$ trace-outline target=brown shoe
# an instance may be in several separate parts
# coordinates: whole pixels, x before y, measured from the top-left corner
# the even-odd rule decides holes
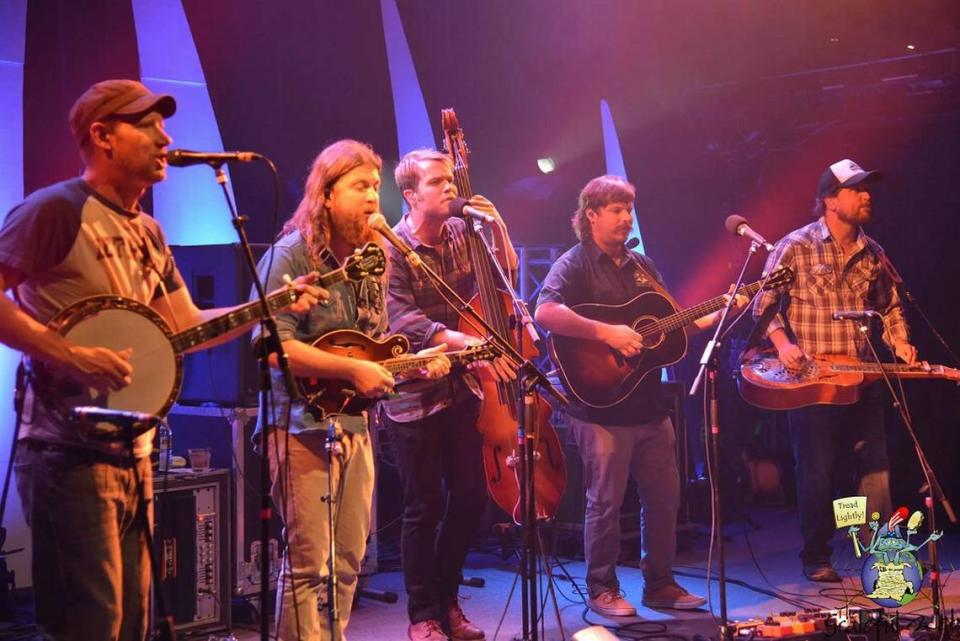
[[[409,641],[449,641],[449,637],[443,632],[439,621],[431,619],[411,624],[408,628],[408,637]]]
[[[455,598],[449,603],[447,612],[451,641],[481,641],[485,639],[485,633],[477,626],[469,621],[465,616],[459,602],[459,598]]]
[[[610,589],[594,597],[589,599],[588,604],[591,609],[604,616],[632,616],[636,615],[636,610],[635,606],[625,599],[623,594],[617,590]]]
[[[662,608],[683,610],[700,608],[707,603],[706,599],[697,595],[693,595],[677,584],[671,584],[650,592],[644,591],[642,602],[644,606],[652,608]]]

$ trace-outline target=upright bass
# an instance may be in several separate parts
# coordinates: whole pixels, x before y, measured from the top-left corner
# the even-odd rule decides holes
[[[519,524],[523,522],[519,504],[520,499],[518,441],[519,412],[523,394],[520,381],[499,383],[486,367],[477,371],[484,397],[477,427],[483,437],[483,462],[489,495]],[[525,359],[537,356],[537,350],[525,332],[518,346],[516,334],[520,321],[514,308],[513,297],[508,291],[485,241],[475,222],[468,219],[467,243],[479,291],[469,303],[498,334],[508,340]],[[552,411],[550,404],[538,394],[533,394],[533,423],[525,426],[529,445],[534,449],[535,512],[538,519],[552,518],[555,514],[566,485],[566,463],[557,435],[549,421]],[[452,109],[444,109],[442,113],[445,147],[453,162],[455,182],[460,196],[469,199],[474,195],[468,173],[468,150],[456,115]],[[482,332],[469,323],[461,320],[460,331],[484,339]]]

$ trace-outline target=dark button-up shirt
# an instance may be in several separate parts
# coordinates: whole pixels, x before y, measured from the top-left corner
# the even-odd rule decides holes
[[[448,328],[457,329],[460,319],[454,308],[447,303],[426,275],[419,269],[411,267],[402,254],[392,244],[388,249],[390,272],[387,300],[391,332],[403,334],[410,340],[412,352],[429,347],[431,340],[436,333]],[[450,217],[442,226],[440,244],[433,246],[422,243],[411,232],[407,214],[393,228],[394,232],[421,256],[424,262],[463,298],[468,301],[477,293],[476,279],[469,254],[464,220]],[[481,395],[471,374],[454,372],[449,376],[434,380],[415,380],[402,383],[398,388],[399,396],[382,404],[390,419],[399,422],[411,422],[427,417],[472,395]]]
[[[538,300],[538,306],[546,302],[560,303],[569,307],[585,303],[600,303],[608,305],[621,305],[641,294],[655,289],[651,279],[663,286],[663,280],[652,260],[638,252],[627,251],[625,260],[618,267],[611,258],[592,243],[579,243],[563,254],[551,268],[546,278]],[[656,419],[664,413],[661,384],[661,369],[649,373],[626,400],[610,408],[595,408],[582,404],[571,395],[567,413],[582,420],[608,425],[635,425]],[[624,319],[625,325],[632,319]]]
[[[882,316],[884,342],[907,341],[909,334],[898,294],[889,276],[882,267],[879,258],[884,250],[860,229],[853,252],[845,255],[840,246],[832,237],[823,217],[816,221],[790,233],[777,243],[766,264],[767,272],[781,265],[793,268],[796,278],[789,286],[764,292],[754,301],[753,314],[756,319],[771,305],[780,304],[780,311],[769,324],[768,332],[783,327],[803,351],[812,354],[839,354],[869,359],[869,347],[853,321],[833,321],[832,313],[839,310],[877,310]]]

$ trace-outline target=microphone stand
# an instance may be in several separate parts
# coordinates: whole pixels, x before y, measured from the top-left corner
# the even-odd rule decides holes
[[[484,318],[431,268],[408,246],[387,227],[383,230],[375,226],[377,231],[401,252],[413,268],[419,269],[425,274],[455,312],[477,331],[482,330],[487,339],[501,354],[511,359],[516,366],[521,387],[522,407],[518,408],[518,479],[520,494],[520,514],[524,515],[524,543],[521,547],[522,632],[524,641],[538,641],[536,624],[539,619],[537,587],[537,531],[534,478],[535,452],[529,445],[527,426],[532,423],[535,409],[535,389],[539,386],[547,391],[565,407],[568,402],[566,396],[550,382],[546,375],[505,338],[497,333]],[[518,336],[524,331],[535,331],[531,320],[529,325],[523,322],[522,317],[518,327]],[[503,278],[497,262],[491,256],[491,260]],[[510,289],[516,305],[516,295]]]
[[[956,524],[957,518],[918,440],[910,415],[905,406],[905,398],[901,400],[894,389],[890,376],[880,359],[879,355],[872,342],[868,323],[861,320],[854,320],[858,330],[864,337],[874,360],[892,398],[894,406],[898,411],[911,439],[926,482],[919,492],[926,492],[924,503],[931,533],[936,532],[935,509],[935,502],[940,502],[950,522]],[[944,623],[942,619],[942,597],[936,541],[931,538],[928,543],[930,569],[931,597],[934,631],[941,631]]]
[[[719,446],[720,436],[720,424],[719,393],[717,380],[719,367],[719,338],[724,329],[724,325],[742,284],[748,267],[759,247],[758,242],[752,241],[729,300],[723,309],[712,338],[705,347],[700,360],[700,368],[689,392],[690,397],[696,395],[703,377],[706,372],[709,383],[705,391],[709,404],[710,440],[710,451],[706,454],[712,461],[710,478],[712,489],[712,507],[717,532],[719,576],[720,618],[719,641],[731,641],[733,632],[728,620],[726,586],[725,557],[725,544],[723,534]]]
[[[931,332],[943,348],[950,356],[956,366],[960,366],[960,358],[953,350],[946,340],[933,324],[910,291],[906,287],[905,282],[888,257],[885,252],[880,254],[880,261],[881,265],[893,282],[895,287],[900,294],[921,317]]]
[[[267,302],[265,290],[257,272],[255,259],[244,227],[247,217],[239,215],[227,189],[228,178],[223,170],[224,158],[207,162],[214,169],[217,183],[221,186],[230,214],[242,248],[245,261],[260,303],[261,311],[261,330],[258,354],[260,381],[259,397],[261,430],[259,443],[261,452],[260,473],[260,541],[261,545],[260,572],[260,641],[269,641],[270,633],[267,606],[270,591],[269,580],[270,575],[269,560],[269,529],[273,514],[270,493],[270,481],[268,439],[271,418],[268,412],[268,400],[271,390],[269,359],[270,354],[276,355],[291,405],[301,397],[279,337],[275,319]],[[270,159],[258,155],[275,173],[276,168]]]

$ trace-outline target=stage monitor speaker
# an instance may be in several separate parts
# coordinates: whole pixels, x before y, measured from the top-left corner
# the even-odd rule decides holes
[[[156,526],[154,536],[160,582],[168,612],[173,616],[176,630],[185,634],[199,634],[230,628],[231,598],[230,495],[229,491],[230,475],[229,470],[211,470],[199,473],[186,471],[154,476]],[[158,614],[154,598],[154,618]]]
[[[246,335],[217,347],[185,355],[183,388],[179,400],[183,404],[199,404],[210,403],[234,406],[256,405],[257,401],[258,374],[256,360]],[[202,309],[233,306],[248,301],[252,284],[241,246],[236,244],[177,246],[171,247],[178,267],[197,306]],[[254,259],[258,260],[270,246],[266,244],[253,244]]]

